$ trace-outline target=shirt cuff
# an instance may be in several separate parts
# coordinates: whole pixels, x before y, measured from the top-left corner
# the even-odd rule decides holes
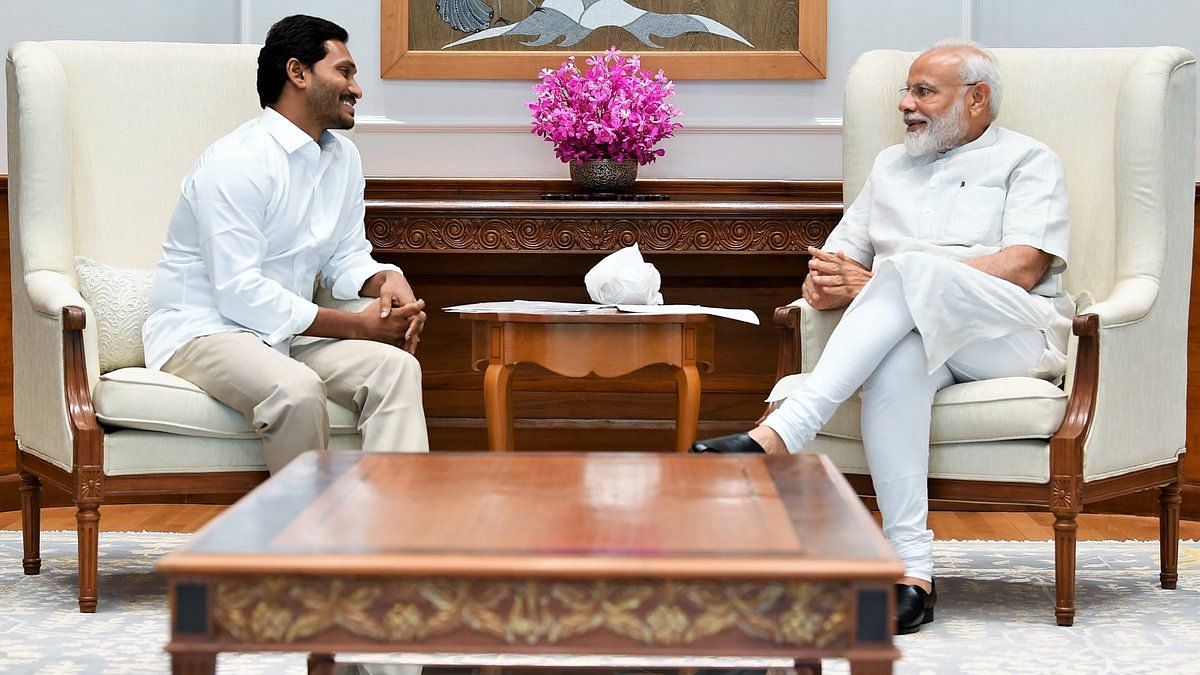
[[[402,269],[394,265],[376,262],[371,264],[365,264],[346,271],[338,276],[331,288],[331,292],[334,298],[341,300],[352,300],[360,297],[360,291],[363,285],[369,278],[382,271],[394,271],[403,275]]]
[[[1034,236],[1019,234],[1003,237],[1001,243],[1001,249],[1016,245],[1025,245],[1039,250],[1052,256],[1053,259],[1050,266],[1051,273],[1061,273],[1067,266],[1066,259],[1062,251],[1057,250],[1055,246],[1046,246],[1045,241]]]
[[[318,312],[318,306],[297,296],[293,302],[290,315],[287,321],[265,337],[265,341],[273,347],[301,333],[312,325]]]
[[[840,250],[849,258],[860,264],[864,269],[871,270],[873,260],[873,256],[870,252],[864,251],[846,241],[837,241],[839,242],[828,243],[821,249],[828,253],[835,253]]]

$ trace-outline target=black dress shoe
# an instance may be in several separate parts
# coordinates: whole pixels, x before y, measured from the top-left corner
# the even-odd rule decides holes
[[[695,453],[757,453],[762,454],[766,452],[760,444],[750,437],[748,433],[736,434],[698,441],[691,446],[690,452]]]
[[[896,635],[910,634],[919,631],[921,625],[932,622],[934,618],[934,608],[937,598],[935,584],[928,593],[919,586],[907,584],[896,584]]]

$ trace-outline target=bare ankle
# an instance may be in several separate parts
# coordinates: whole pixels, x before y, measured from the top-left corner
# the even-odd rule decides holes
[[[781,436],[771,428],[763,425],[760,425],[748,432],[750,437],[763,447],[767,454],[788,454],[789,451]]]
[[[921,588],[927,593],[931,592],[932,588],[931,582],[920,578],[906,576],[901,578],[898,583],[902,584],[913,585]]]

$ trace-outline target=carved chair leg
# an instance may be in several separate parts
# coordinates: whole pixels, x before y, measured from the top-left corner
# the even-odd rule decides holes
[[[87,613],[95,612],[98,600],[97,587],[98,565],[98,526],[100,518],[99,503],[92,501],[84,502],[77,502],[78,569],[79,603],[80,612]]]
[[[1055,511],[1056,520],[1053,526],[1055,538],[1056,619],[1059,626],[1072,626],[1075,614],[1075,584],[1077,531],[1078,527],[1075,511]]]
[[[1176,589],[1178,574],[1179,523],[1181,498],[1179,482],[1174,482],[1160,488],[1159,496],[1160,514],[1160,578],[1162,589]]]
[[[20,477],[22,482],[20,487],[23,537],[23,559],[24,573],[28,575],[36,575],[40,573],[40,499],[42,486],[38,477],[30,473],[21,472]]]

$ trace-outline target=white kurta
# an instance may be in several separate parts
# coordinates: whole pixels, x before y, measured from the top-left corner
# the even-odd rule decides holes
[[[1046,145],[1024,135],[992,125],[975,141],[945,152],[911,158],[900,144],[880,152],[864,187],[824,245],[825,251],[840,251],[877,273],[886,266],[895,266],[903,278],[906,299],[924,344],[930,373],[960,348],[1031,328],[1040,330],[1047,336],[1048,350],[1030,376],[1053,379],[1063,374],[1074,304],[1060,289],[1059,275],[1066,269],[1068,242],[1067,192],[1062,162]],[[1012,245],[1029,245],[1054,256],[1053,263],[1031,292],[956,261],[992,254]],[[937,257],[912,256],[905,253],[927,253]]]

